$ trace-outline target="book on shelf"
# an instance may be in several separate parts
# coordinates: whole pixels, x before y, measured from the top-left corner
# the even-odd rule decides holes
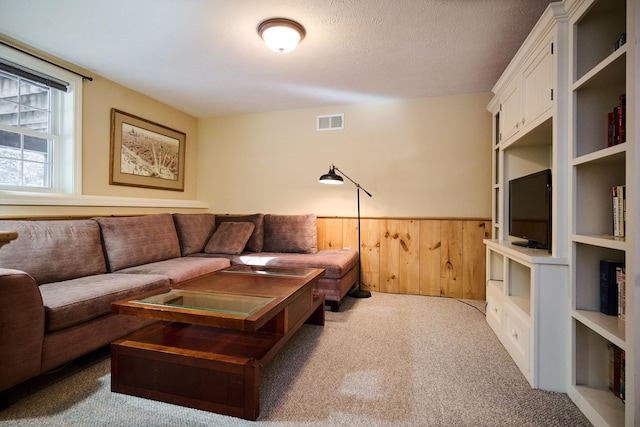
[[[625,351],[613,344],[609,343],[608,345],[609,359],[609,388],[615,396],[625,401],[625,389],[624,382],[626,355]]]
[[[612,207],[613,229],[613,237],[625,237],[626,219],[626,185],[612,186]]]
[[[621,94],[619,97],[619,103],[616,107],[617,117],[617,126],[618,130],[617,135],[617,144],[624,143],[626,140],[626,94]]]
[[[619,396],[624,404],[625,401],[625,371],[626,359],[626,355],[625,351],[621,350],[620,371],[620,381]]]
[[[626,320],[626,284],[625,269],[624,265],[616,267],[616,284],[617,288],[618,310],[618,316],[622,320]]]
[[[626,142],[626,94],[619,94],[619,103],[611,112],[607,114],[607,129],[608,133],[607,142],[607,146],[611,146],[620,144]]]
[[[610,147],[614,145],[616,145],[615,142],[615,119],[613,111],[608,113],[607,122],[608,135],[607,142],[607,146]]]
[[[618,287],[616,281],[616,268],[625,265],[621,262],[606,260],[600,260],[600,312],[601,312],[607,315],[618,316]]]

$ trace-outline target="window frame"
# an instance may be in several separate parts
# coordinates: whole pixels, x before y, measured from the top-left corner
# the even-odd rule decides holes
[[[69,83],[67,93],[55,89],[51,90],[51,110],[57,109],[56,114],[60,114],[60,119],[55,121],[53,132],[57,134],[58,142],[52,151],[52,186],[48,188],[27,186],[10,186],[0,185],[0,192],[24,192],[30,194],[39,193],[43,194],[78,195],[82,194],[82,85],[83,81],[82,77],[39,59],[6,46],[0,44],[0,57],[24,67]]]

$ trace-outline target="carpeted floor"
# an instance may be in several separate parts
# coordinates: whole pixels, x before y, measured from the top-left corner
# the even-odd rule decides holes
[[[375,293],[368,299],[346,299],[339,313],[326,312],[325,327],[305,325],[261,373],[261,412],[258,421],[254,422],[110,392],[110,362],[105,349],[75,362],[58,372],[46,375],[14,389],[10,395],[11,406],[0,414],[0,425],[19,426],[330,426],[589,426],[588,422],[566,395],[531,389],[526,381],[486,323],[481,302],[464,303],[455,299]]]

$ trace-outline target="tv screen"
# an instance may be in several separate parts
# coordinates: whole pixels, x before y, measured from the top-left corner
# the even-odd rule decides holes
[[[528,175],[509,181],[509,235],[526,240],[524,241],[514,241],[513,244],[528,247],[551,250],[551,169]]]

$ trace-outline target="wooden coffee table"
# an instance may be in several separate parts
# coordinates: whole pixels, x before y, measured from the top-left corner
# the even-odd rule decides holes
[[[113,343],[111,347],[111,387],[112,391],[253,420],[259,416],[259,371],[305,322],[324,326],[324,295],[313,292],[314,286],[324,273],[323,269],[235,266],[181,284],[174,287],[140,295],[112,304],[112,312],[152,318],[160,321]]]

